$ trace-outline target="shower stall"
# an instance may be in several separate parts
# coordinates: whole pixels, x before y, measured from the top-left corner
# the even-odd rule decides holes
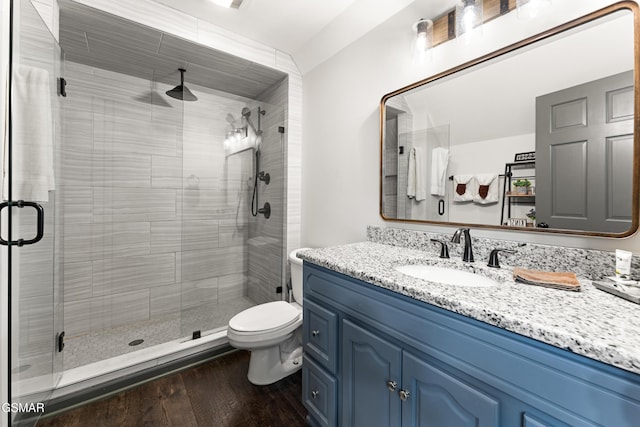
[[[286,74],[92,9],[70,1],[59,1],[61,8],[59,44],[29,0],[13,0],[13,18],[11,138],[11,182],[6,182],[2,226],[7,245],[11,306],[11,400],[44,401],[67,372],[96,371],[107,358],[119,368],[123,355],[143,349],[148,357],[159,346],[225,337],[227,321],[236,313],[255,304],[281,299],[278,289],[286,288],[285,223]],[[198,100],[192,102],[167,95],[178,82]],[[42,231],[38,243],[26,244]],[[51,170],[50,179],[36,179]],[[35,104],[45,113],[33,114]]]

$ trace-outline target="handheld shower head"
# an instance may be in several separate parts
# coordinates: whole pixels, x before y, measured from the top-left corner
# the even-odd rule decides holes
[[[256,128],[250,118],[251,114],[251,110],[247,107],[244,107],[241,112],[242,116],[246,122],[252,129],[256,135],[261,135],[263,131],[258,128],[260,127]]]

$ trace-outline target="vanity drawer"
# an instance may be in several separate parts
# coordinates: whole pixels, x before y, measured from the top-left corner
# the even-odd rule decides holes
[[[303,399],[303,403],[309,412],[309,416],[314,420],[312,424],[325,427],[329,427],[337,425],[337,384],[336,379],[328,374],[305,355],[303,360],[302,375],[303,388],[302,393]]]
[[[335,313],[305,298],[303,305],[303,337],[305,354],[313,357],[315,361],[332,373],[336,372],[337,317]]]

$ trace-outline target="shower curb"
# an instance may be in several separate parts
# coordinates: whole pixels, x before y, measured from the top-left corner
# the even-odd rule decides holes
[[[45,419],[69,410],[116,394],[126,390],[167,375],[171,374],[205,363],[218,357],[238,351],[238,350],[228,345],[220,347],[211,348],[152,367],[140,371],[122,378],[112,379],[85,389],[72,392],[66,395],[51,399],[46,406],[45,414],[41,417]],[[32,420],[20,420],[19,424]]]

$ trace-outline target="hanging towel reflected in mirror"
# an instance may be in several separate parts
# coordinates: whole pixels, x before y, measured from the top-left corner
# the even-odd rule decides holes
[[[409,153],[408,178],[407,191],[407,195],[410,199],[412,198],[419,202],[426,198],[426,168],[425,153],[423,149],[419,147],[412,147]]]

